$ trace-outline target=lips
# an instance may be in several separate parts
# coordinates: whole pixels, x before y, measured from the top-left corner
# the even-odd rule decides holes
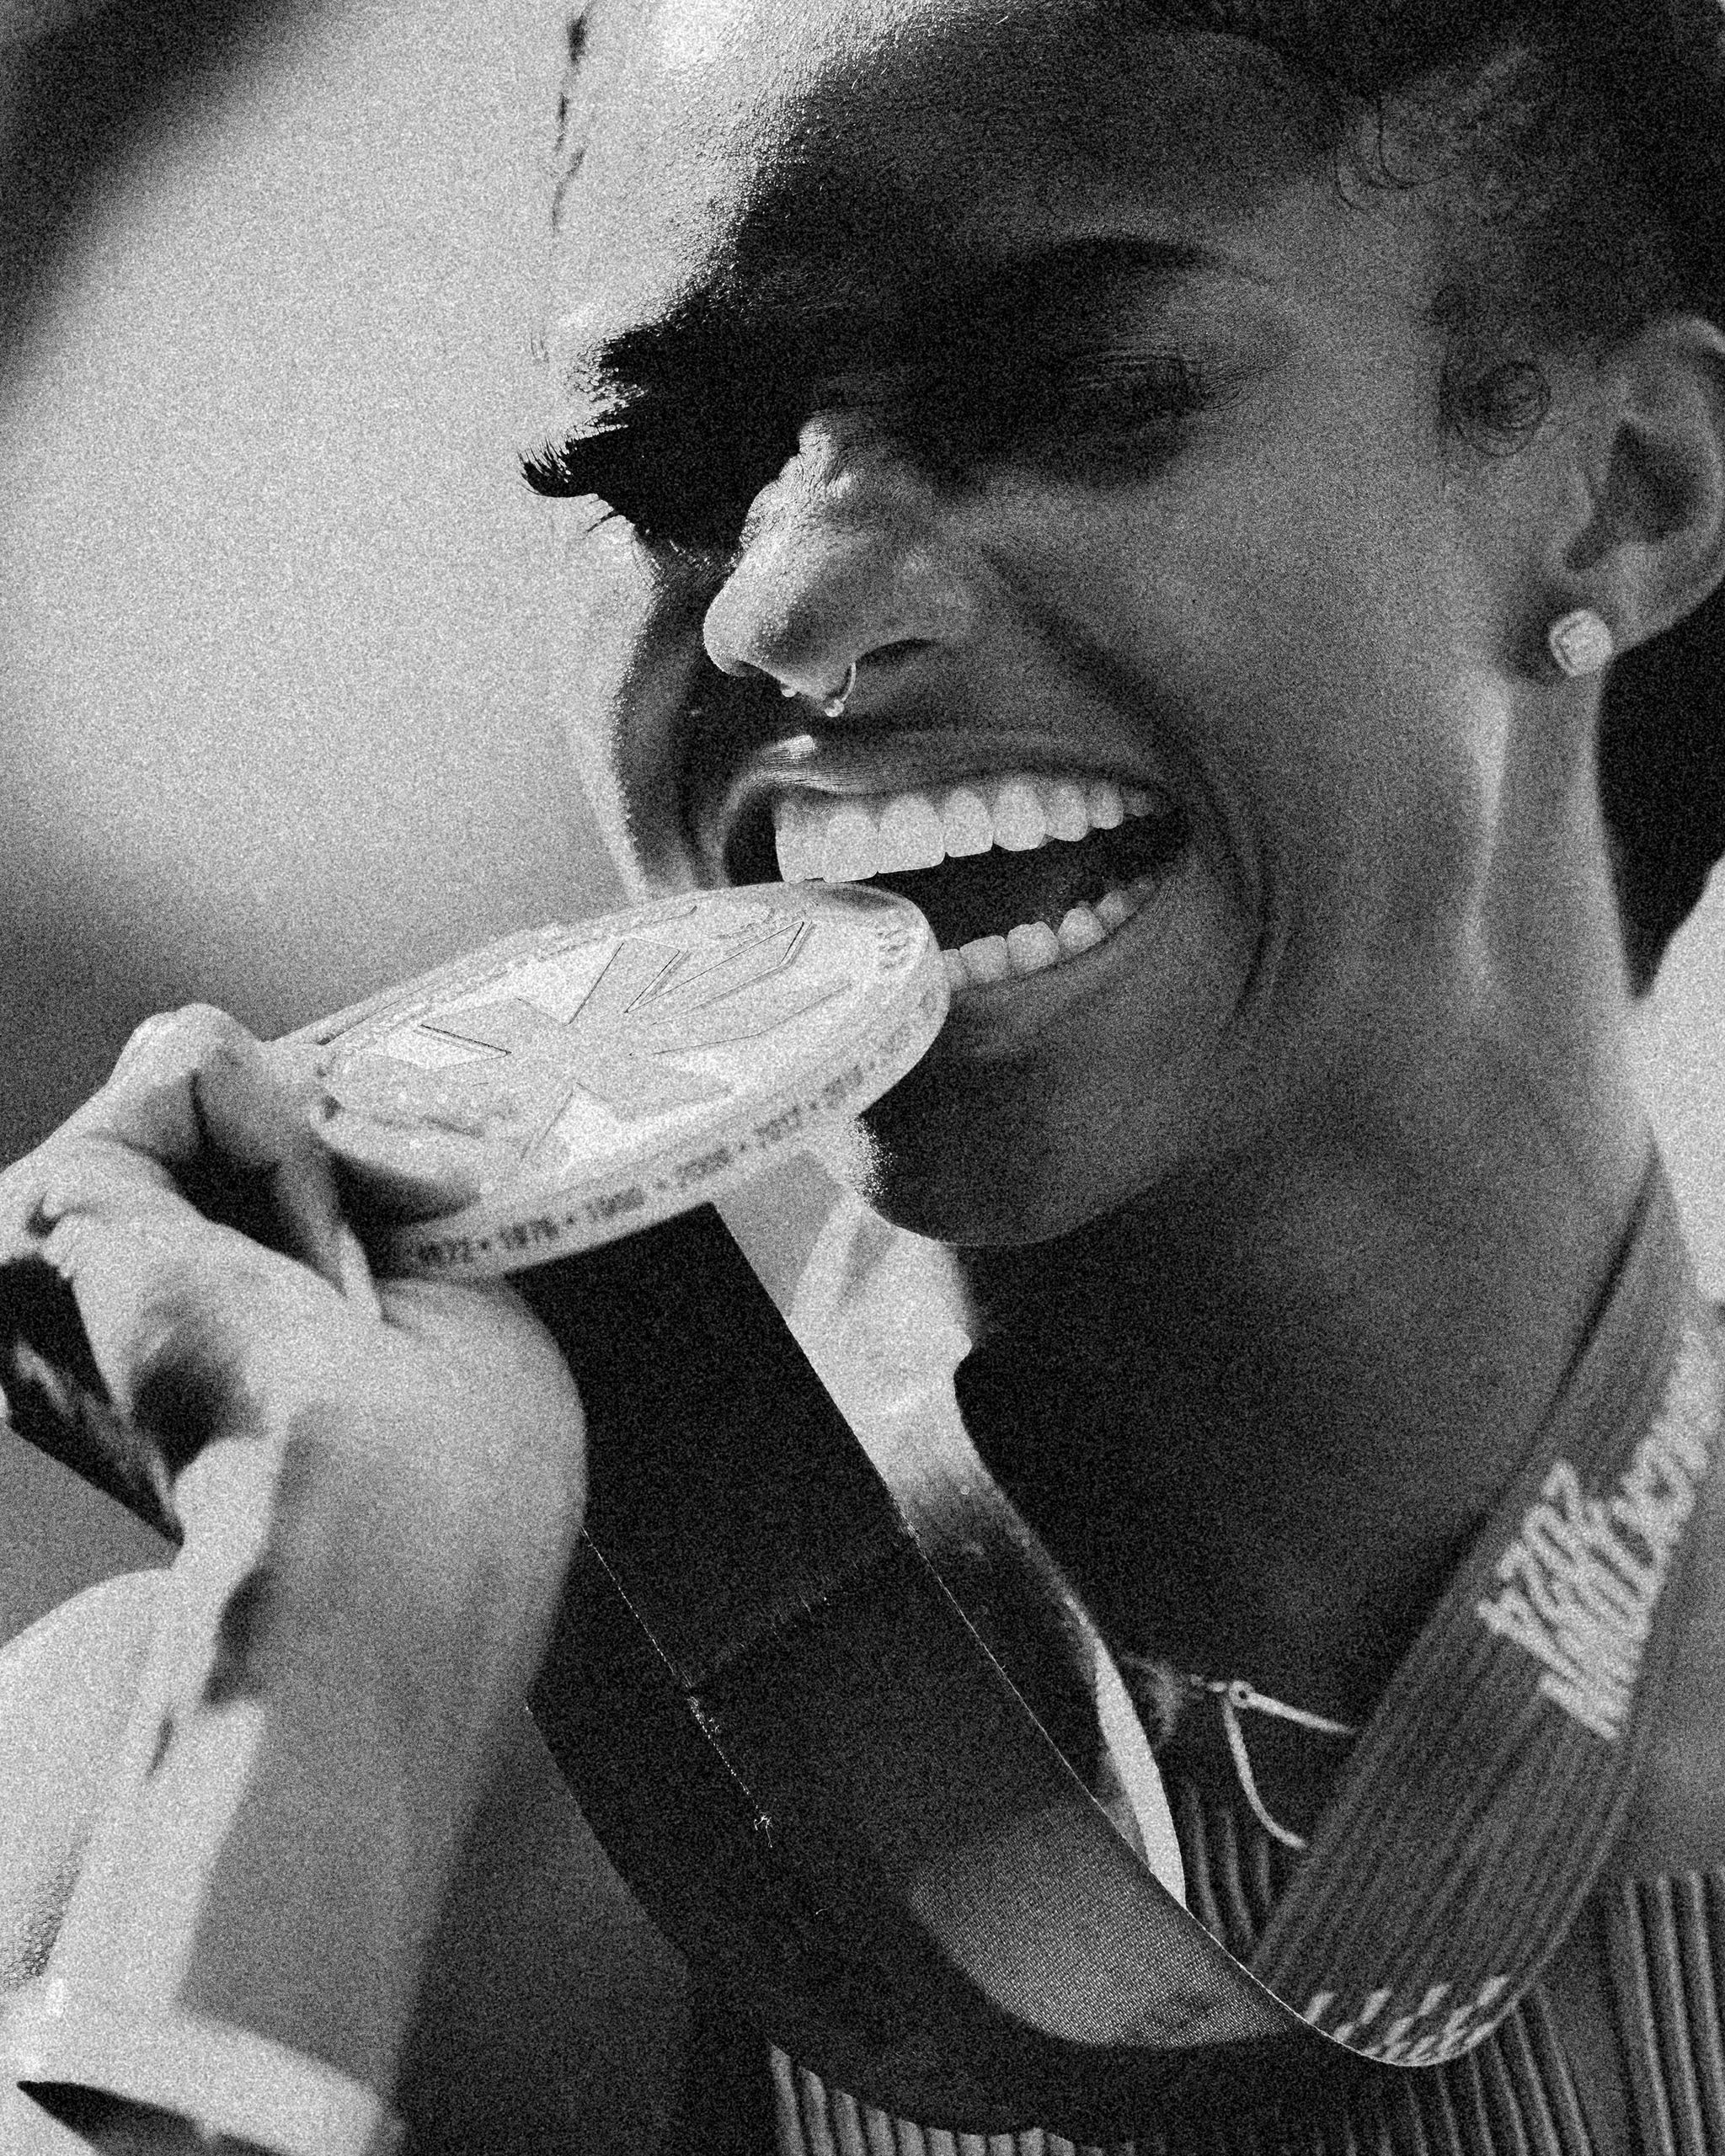
[[[844,794],[790,783],[761,796],[726,847],[726,867],[736,881],[764,880],[777,868],[785,881],[876,882],[912,899],[933,926],[954,992],[1046,970],[1082,958],[1109,940],[1138,911],[1184,845],[1185,822],[1166,794],[1100,777],[1021,771],[956,779],[937,786]]]

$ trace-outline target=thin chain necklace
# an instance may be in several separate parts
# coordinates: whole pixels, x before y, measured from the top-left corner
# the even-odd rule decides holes
[[[1290,1849],[1304,1851],[1308,1839],[1281,1824],[1271,1815],[1258,1792],[1240,1717],[1243,1711],[1273,1716],[1318,1734],[1339,1738],[1350,1738],[1359,1734],[1358,1726],[1342,1722],[1263,1694],[1243,1679],[1209,1678],[1188,1673],[1183,1679],[1187,1689],[1195,1694],[1207,1694],[1218,1700],[1226,1739],[1241,1789],[1257,1822],[1270,1836]]]
[[[1290,1850],[1305,1851],[1308,1840],[1274,1817],[1263,1801],[1252,1769],[1242,1716],[1249,1712],[1268,1716],[1323,1737],[1346,1740],[1359,1735],[1359,1727],[1266,1695],[1242,1678],[1224,1679],[1179,1672],[1156,1658],[1123,1652],[1115,1657],[1135,1702],[1150,1721],[1152,1752],[1159,1751],[1172,1735],[1183,1706],[1194,1699],[1210,1698],[1217,1702],[1226,1744],[1240,1789],[1255,1819],[1268,1834]]]

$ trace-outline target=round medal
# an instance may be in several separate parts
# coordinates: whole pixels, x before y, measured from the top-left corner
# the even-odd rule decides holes
[[[386,1255],[392,1270],[459,1278],[504,1273],[604,1242],[720,1194],[832,1119],[856,1113],[901,1078],[930,1046],[947,1013],[948,987],[935,937],[909,901],[873,887],[776,883],[691,894],[570,926],[553,926],[509,938],[294,1036],[322,1091],[326,1142],[387,1193],[405,1217]]]

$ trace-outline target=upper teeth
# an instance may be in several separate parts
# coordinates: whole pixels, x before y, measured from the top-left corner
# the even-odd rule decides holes
[[[1147,815],[1156,804],[1151,792],[1102,780],[1076,780],[1015,773],[1003,777],[963,782],[940,789],[850,797],[794,792],[776,798],[773,809],[777,861],[783,880],[859,881],[884,873],[932,867],[948,857],[979,854],[996,846],[1012,851],[1030,851],[1053,838],[1076,841],[1093,829],[1114,829],[1125,818]]]

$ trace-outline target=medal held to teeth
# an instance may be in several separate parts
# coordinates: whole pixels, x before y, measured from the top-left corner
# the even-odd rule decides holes
[[[692,894],[578,924],[524,932],[307,1029],[293,1040],[323,1093],[323,1138],[386,1193],[403,1217],[386,1255],[392,1270],[463,1278],[503,1274],[606,1242],[720,1195],[834,1120],[855,1114],[899,1081],[927,1049],[946,1016],[948,990],[938,947],[924,918],[907,900],[877,889],[777,884]]]

